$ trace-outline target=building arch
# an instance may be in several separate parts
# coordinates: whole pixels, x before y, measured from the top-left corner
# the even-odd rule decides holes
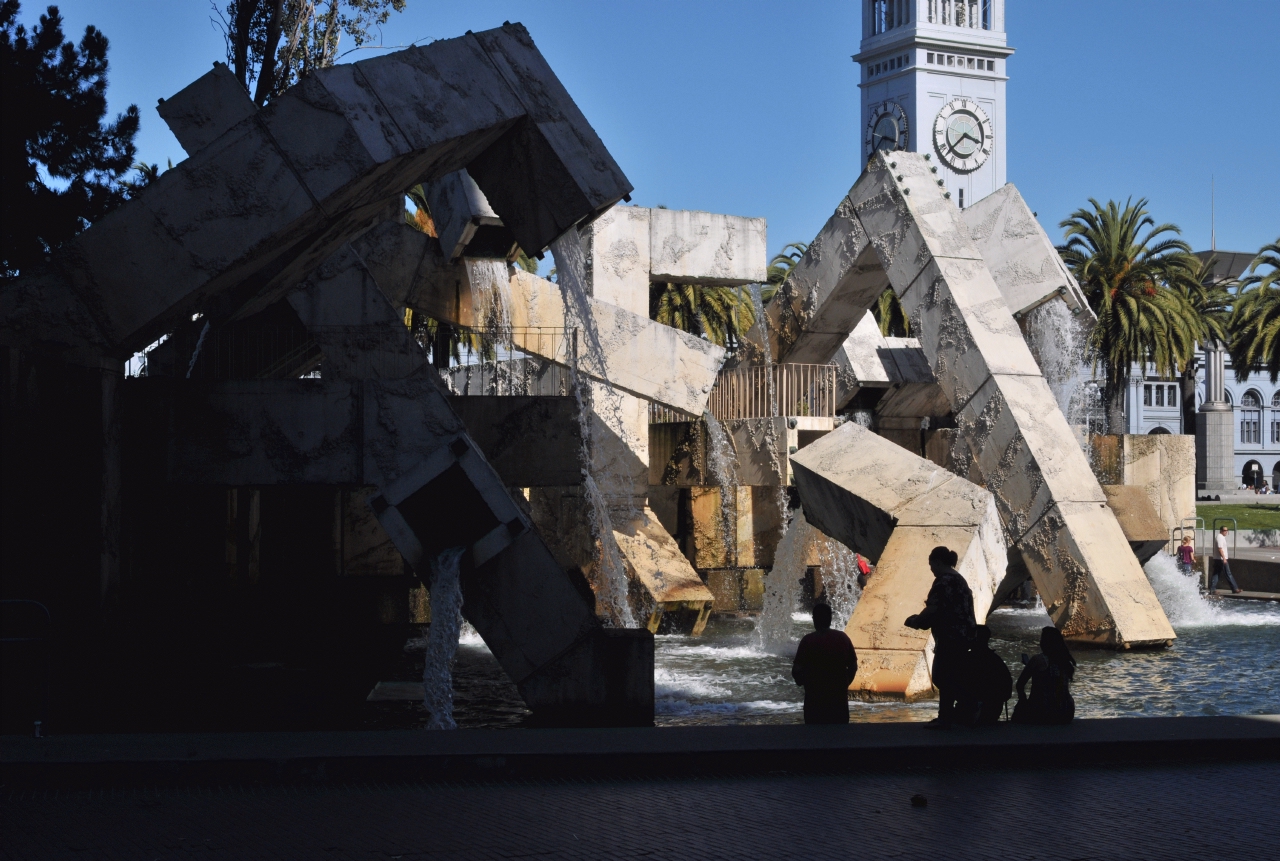
[[[1242,480],[1242,484],[1251,487],[1261,487],[1264,475],[1262,465],[1256,459],[1251,459],[1245,463],[1241,474]]]
[[[1241,397],[1241,406],[1247,408],[1259,408],[1263,403],[1261,394],[1255,389],[1248,389]]]
[[[1271,406],[1274,408],[1280,408],[1280,390],[1277,390],[1273,395],[1271,399]]]
[[[1161,426],[1157,426],[1149,431],[1148,435],[1170,434],[1172,432],[1167,429]]]
[[[1278,460],[1273,467],[1272,472],[1271,488],[1274,493],[1280,486],[1280,460]]]

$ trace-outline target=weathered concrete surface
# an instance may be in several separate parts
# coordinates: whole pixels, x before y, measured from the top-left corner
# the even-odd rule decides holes
[[[508,487],[570,486],[581,483],[580,429],[576,399],[569,397],[471,396],[450,399],[450,404],[464,422],[471,437]]]
[[[850,689],[856,697],[916,699],[931,694],[932,635],[903,626],[904,619],[920,610],[934,579],[926,561],[933,546],[946,545],[960,555],[959,570],[971,587],[978,621],[984,620],[1003,575],[1007,554],[1003,531],[992,494],[856,424],[848,423],[793,456],[796,482],[807,520],[815,527],[877,563],[876,574],[868,583],[845,630],[859,654],[859,671]]]
[[[676,543],[650,510],[646,509],[639,516],[621,528],[615,528],[614,535],[622,552],[631,586],[629,597],[636,615],[653,634],[669,627],[697,636],[702,633],[712,609],[714,596],[691,566]]]
[[[762,219],[686,210],[652,209],[649,218],[649,280],[714,285],[740,285],[763,282],[767,276],[766,220]]]
[[[981,256],[960,219],[959,211],[941,194],[922,155],[894,153],[894,168],[880,155],[849,193],[848,201],[900,299],[941,386],[955,412],[959,431],[953,461],[962,471],[992,491],[1009,540],[1018,547],[1057,626],[1071,640],[1116,647],[1166,644],[1175,636],[1143,571],[1133,557],[1094,477]]]
[[[833,361],[841,371],[837,375],[837,409],[842,409],[865,389],[877,398],[874,404],[877,431],[920,429],[922,419],[942,418],[950,413],[951,405],[935,380],[932,369],[916,338],[888,337],[881,335],[873,314],[869,310],[837,351]],[[887,422],[883,419],[914,419],[913,423]],[[919,446],[906,446],[913,451]]]
[[[255,113],[257,109],[247,92],[224,63],[214,62],[212,71],[205,74],[169,99],[161,99],[156,109],[188,155],[194,155],[235,125]]]
[[[462,267],[442,265],[436,241],[408,226],[394,223],[380,227],[354,245],[392,301],[406,304],[433,317],[462,326],[484,329],[483,312],[471,298],[495,279],[507,279],[509,320],[513,330],[513,344],[519,349],[564,365],[573,364],[573,340],[563,334],[566,316],[565,298],[557,285],[496,261],[464,260]],[[603,355],[599,358],[580,344],[577,353],[577,370],[594,380],[607,382],[629,394],[697,415],[703,411],[724,357],[724,350],[703,340],[599,299],[587,296],[588,312],[595,325]]]
[[[91,318],[101,341],[120,357],[136,351],[217,299],[218,314],[250,313],[270,303],[332,255],[348,239],[378,219],[387,202],[415,182],[466,168],[523,247],[538,252],[576,222],[603,212],[632,188],[519,24],[500,28],[314,72],[292,89],[208,143],[133,199],[67,244],[43,279],[63,280]],[[19,285],[5,294],[5,338],[24,342],[35,333],[20,325],[25,310],[48,300]]]
[[[1138,561],[1143,564],[1169,543],[1170,535],[1143,487],[1124,485],[1102,485],[1108,504],[1115,516]]]
[[[451,263],[463,257],[508,259],[515,249],[515,239],[466,170],[459,170],[424,185],[430,212],[444,256]]]
[[[1196,462],[1195,437],[1191,435],[1160,434],[1156,435],[1123,435],[1123,484],[1143,487],[1164,525],[1167,537],[1175,528],[1186,526],[1196,515],[1195,495],[1196,475]]]
[[[1010,183],[963,209],[962,215],[971,236],[981,253],[1009,308],[1016,317],[1021,317],[1039,305],[1059,296],[1075,314],[1094,316],[1077,283],[1063,262],[1055,247],[1014,185]]]
[[[585,272],[589,291],[593,297],[645,317],[649,317],[650,255],[650,215],[653,210],[647,208],[618,205],[604,213],[583,231],[583,243],[585,255]]]

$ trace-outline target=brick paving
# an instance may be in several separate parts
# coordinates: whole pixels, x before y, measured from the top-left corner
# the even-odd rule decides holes
[[[1280,808],[1280,763],[1266,762],[1059,769],[918,769],[897,772],[686,779],[278,786],[102,791],[13,791],[0,796],[0,859],[172,859],[207,856],[234,859],[482,859],[541,858],[912,859],[1211,859],[1276,857],[1275,815]],[[915,793],[927,798],[927,807],[912,807]]]

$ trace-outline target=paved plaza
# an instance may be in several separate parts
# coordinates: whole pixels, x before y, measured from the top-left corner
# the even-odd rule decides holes
[[[76,791],[7,791],[0,811],[0,859],[168,859],[189,857],[347,859],[657,858],[752,858],[1141,859],[1274,857],[1274,812],[1280,808],[1280,767],[1275,762],[1041,769],[1029,761],[1023,769],[918,768],[895,772],[617,780],[317,785]],[[928,800],[925,807],[912,806],[916,794]]]

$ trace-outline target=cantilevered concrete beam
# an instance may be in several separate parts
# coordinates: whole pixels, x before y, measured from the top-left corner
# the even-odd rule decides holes
[[[435,240],[406,225],[387,222],[353,244],[392,302],[407,305],[435,318],[461,326],[484,329],[491,323],[474,298],[505,290],[514,347],[560,364],[575,364],[572,334],[565,331],[566,308],[564,295],[558,286],[521,270],[511,271],[503,261],[464,258],[458,265],[445,264]],[[577,348],[577,370],[594,380],[610,382],[617,388],[641,398],[697,415],[705,408],[725,353],[720,347],[607,302],[587,296],[587,310],[603,351],[600,357],[586,347],[585,339]]]
[[[850,688],[856,697],[871,699],[917,699],[931,695],[932,634],[904,627],[903,621],[922,607],[934,580],[926,560],[933,547],[944,544],[961,557],[957,568],[973,591],[976,619],[983,622],[1004,572],[1007,557],[1003,532],[992,494],[858,425],[848,423],[791,456],[797,486],[808,523],[876,562],[877,568],[859,600],[845,630],[859,655],[858,674]]]
[[[220,318],[265,307],[318,267],[354,235],[382,217],[386,203],[414,184],[465,168],[523,248],[536,253],[577,222],[597,216],[632,188],[522,27],[517,24],[313,72],[266,107],[245,117],[211,140],[197,136],[194,153],[129,202],[68,243],[56,257],[54,280],[65,282],[94,323],[103,344],[120,357],[139,350],[197,311],[214,309]],[[48,300],[22,289],[6,292],[6,317],[22,316],[22,308]],[[15,329],[14,337],[38,339],[50,333]]]

